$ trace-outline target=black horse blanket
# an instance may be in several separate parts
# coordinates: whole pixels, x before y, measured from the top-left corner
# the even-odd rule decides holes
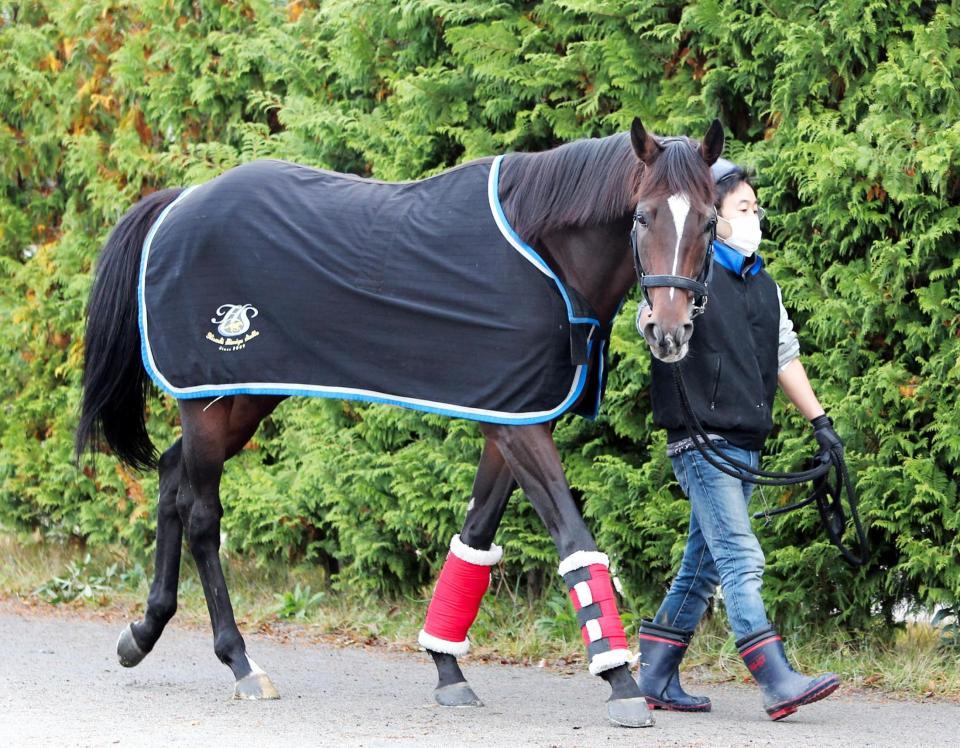
[[[606,334],[581,297],[562,283],[545,261],[514,232],[504,216],[498,197],[499,158],[472,162],[419,182],[387,183],[271,160],[248,163],[181,194],[155,221],[143,246],[138,298],[143,360],[151,378],[175,398],[260,394],[303,395],[381,402],[468,419],[513,424],[544,422],[569,410],[593,417],[603,389]]]

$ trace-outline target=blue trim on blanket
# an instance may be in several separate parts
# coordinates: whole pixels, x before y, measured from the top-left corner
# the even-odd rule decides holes
[[[492,192],[492,204],[503,226],[508,232],[513,242],[521,247],[524,255],[530,259],[547,275],[553,279],[567,307],[568,319],[572,324],[589,324],[600,327],[601,323],[595,318],[575,316],[570,298],[564,285],[560,279],[538,253],[531,247],[518,235],[509,222],[502,208],[499,197],[499,186],[500,166],[504,157],[502,155],[496,157],[491,166],[492,174],[490,178],[495,188]]]
[[[145,369],[151,378],[164,392],[170,393],[165,381],[154,368],[152,362],[152,355],[149,350],[148,339],[146,333],[146,321],[145,282],[149,249],[156,231],[169,212],[182,200],[198,186],[196,184],[186,188],[168,205],[161,212],[151,226],[145,238],[141,252],[138,275],[137,293],[138,311],[137,320],[141,343],[141,359]]]
[[[559,409],[543,416],[526,418],[505,416],[479,416],[445,408],[408,403],[385,396],[371,396],[352,393],[331,392],[318,389],[306,391],[268,387],[262,388],[239,388],[213,392],[202,392],[183,394],[173,391],[157,380],[152,371],[147,371],[161,390],[178,400],[227,397],[241,395],[263,396],[267,395],[312,397],[326,399],[335,399],[389,405],[442,416],[505,425],[530,425],[547,422],[562,415],[574,405],[582,392],[587,377],[582,373],[576,390],[571,398],[562,403]]]
[[[555,408],[540,415],[530,417],[509,415],[481,415],[457,409],[465,407],[441,403],[431,404],[407,402],[395,396],[380,394],[373,395],[343,387],[336,391],[318,385],[245,387],[216,386],[185,393],[174,388],[154,367],[148,344],[145,295],[146,272],[150,246],[157,230],[172,208],[190,193],[197,185],[186,189],[162,211],[148,232],[142,248],[138,284],[138,324],[141,340],[141,358],[146,371],[160,390],[178,400],[227,397],[238,395],[252,395],[303,396],[356,401],[390,405],[450,417],[507,425],[530,425],[550,421],[562,415],[577,403],[584,390],[589,374],[589,364],[577,366],[577,382],[571,393]],[[588,323],[600,327],[599,320],[574,317],[572,305],[563,284],[537,253],[518,237],[503,215],[497,195],[496,208],[501,211],[504,224],[523,247],[539,261],[541,269],[554,279],[567,307],[569,322],[580,324]],[[593,340],[587,340],[587,359],[591,359]],[[493,163],[499,166],[499,158]]]
[[[505,414],[501,416],[481,416],[456,410],[456,406],[443,407],[442,405],[433,406],[406,402],[386,395],[380,396],[367,395],[356,392],[332,392],[317,386],[308,389],[273,387],[254,388],[246,387],[231,388],[222,390],[181,393],[169,387],[144,358],[145,368],[155,383],[162,391],[178,400],[198,399],[211,397],[216,398],[240,395],[262,396],[266,395],[315,397],[326,399],[337,399],[389,405],[449,417],[506,425],[531,425],[549,421],[562,415],[574,405],[582,394],[587,379],[588,365],[581,366],[579,380],[573,394],[553,410],[544,415],[533,417],[518,417]],[[592,349],[592,341],[588,349]]]

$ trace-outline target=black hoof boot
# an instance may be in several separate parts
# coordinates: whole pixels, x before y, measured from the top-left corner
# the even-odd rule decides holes
[[[121,665],[125,667],[133,667],[139,664],[146,656],[150,652],[142,650],[136,641],[133,633],[132,624],[129,624],[122,632],[118,640],[117,647],[118,658]]]
[[[836,674],[830,673],[815,677],[804,676],[792,670],[785,655],[782,640],[771,625],[740,639],[736,644],[742,658],[763,692],[765,709],[772,720],[777,721],[797,711],[799,707],[822,699],[834,692],[839,687],[839,678]]]
[[[437,687],[434,692],[434,698],[439,705],[447,707],[482,707],[483,704],[466,681],[462,681],[457,683]]]
[[[712,707],[710,699],[706,697],[689,695],[682,689],[679,679],[679,665],[685,653],[693,632],[679,629],[645,620],[641,624],[639,637],[640,659],[641,666],[637,684],[652,709],[692,712],[710,712]]]

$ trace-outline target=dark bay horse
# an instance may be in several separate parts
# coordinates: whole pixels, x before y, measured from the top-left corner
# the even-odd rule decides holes
[[[153,354],[164,346],[152,319],[149,346],[138,295],[153,233],[175,203],[190,207],[182,189],[167,189],[145,197],[125,215],[112,233],[101,256],[88,307],[82,411],[76,439],[77,453],[105,442],[122,461],[138,469],[158,466],[160,475],[155,574],[143,619],[125,628],[117,645],[121,664],[134,667],[151,651],[176,609],[181,547],[184,535],[196,561],[211,618],[215,655],[233,671],[238,698],[275,698],[279,695],[269,677],[248,655],[234,617],[219,556],[221,505],[218,488],[225,462],[243,448],[263,421],[292,390],[177,389],[155,372]],[[684,137],[656,138],[635,119],[629,133],[571,143],[542,153],[514,154],[470,163],[499,167],[490,205],[502,205],[501,230],[516,248],[545,263],[539,269],[584,302],[599,338],[608,333],[617,310],[640,272],[653,315],[643,332],[655,357],[673,361],[685,355],[702,286],[715,217],[710,167],[724,148],[722,126],[715,120],[700,143]],[[628,667],[631,660],[608,574],[606,557],[598,549],[572,497],[551,432],[557,414],[577,405],[574,396],[600,398],[600,391],[576,390],[559,410],[530,423],[484,416],[482,411],[464,409],[465,416],[480,421],[485,440],[463,527],[453,540],[420,639],[435,661],[439,676],[435,697],[442,705],[480,705],[456,662],[468,644],[466,635],[500,552],[493,542],[509,496],[519,484],[557,545],[563,576],[581,624],[591,670],[609,682],[608,716],[618,724],[640,727],[653,723]],[[151,377],[178,399],[183,435],[157,458],[146,429],[144,413]],[[208,332],[208,344],[240,360],[229,346],[255,348],[267,335],[250,343],[249,321],[258,311],[245,304],[217,308],[220,335]],[[221,237],[243,220],[242,207],[206,229]],[[395,338],[415,337],[419,330],[393,328],[389,318],[383,322]],[[364,297],[377,304],[376,289],[364,289]],[[219,178],[226,185],[241,166]],[[374,181],[352,178],[357,189]],[[230,202],[211,193],[214,206]],[[444,378],[444,366],[434,376]]]

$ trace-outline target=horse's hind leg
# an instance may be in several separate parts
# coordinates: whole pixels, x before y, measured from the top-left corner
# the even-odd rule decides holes
[[[211,619],[214,636],[214,650],[218,658],[231,668],[236,680],[235,697],[257,699],[279,698],[279,694],[267,674],[248,657],[243,639],[236,624],[219,556],[220,538],[220,520],[223,512],[219,494],[219,485],[225,460],[241,448],[255,431],[258,424],[283,398],[255,398],[239,397],[211,401],[181,401],[180,406],[183,429],[182,477],[177,501],[189,545],[196,562]]]
[[[451,549],[451,555],[467,556],[475,560],[494,561],[500,550],[492,548],[496,531],[500,523],[508,500],[516,485],[509,469],[496,446],[488,441],[485,445],[476,474],[466,518],[456,547]],[[434,693],[436,701],[443,706],[482,706],[481,702],[467,682],[457,662],[457,654],[463,654],[467,629],[479,607],[479,598],[475,600],[477,610],[471,609],[460,623],[464,635],[451,634],[442,620],[437,625],[435,604],[440,606],[461,601],[441,599],[450,591],[439,582],[420,640],[432,657],[438,672],[438,684]],[[449,555],[440,578],[447,576],[454,584],[458,573],[484,572],[484,569],[464,569],[463,558],[451,561]]]
[[[182,542],[182,524],[177,508],[177,496],[181,472],[181,455],[182,443],[179,439],[159,459],[159,491],[155,561],[155,577],[151,587],[143,620],[129,625],[121,634],[117,647],[119,660],[123,666],[132,667],[138,664],[152,649],[161,635],[165,626],[175,613],[177,605],[177,592]]]

